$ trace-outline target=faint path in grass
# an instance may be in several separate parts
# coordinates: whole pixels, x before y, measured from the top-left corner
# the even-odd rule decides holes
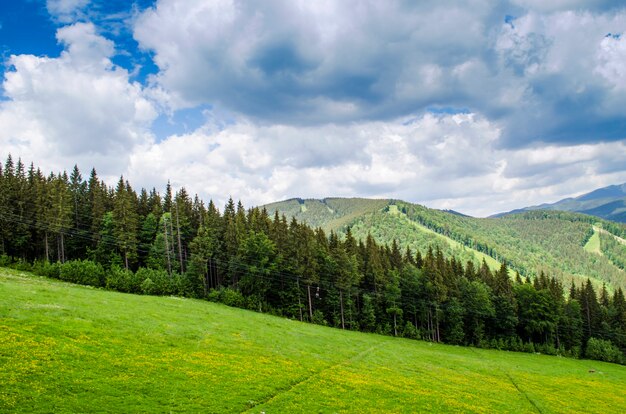
[[[498,366],[497,365],[498,370],[499,370],[506,375],[506,376],[514,386],[519,393],[523,395],[530,404],[541,414],[543,414],[543,412],[539,406],[530,398],[528,394],[519,387],[517,383],[510,374]]]
[[[276,393],[267,396],[241,412],[243,413],[250,412],[255,408],[270,402],[277,397],[290,392],[297,387],[310,381],[326,372],[330,372],[342,366],[347,365],[364,357],[376,349],[383,345],[386,341],[385,341],[366,349],[342,361],[331,366],[326,367],[281,388],[278,388]]]
[[[512,376],[497,363],[492,363],[492,365],[499,371],[506,376],[515,388],[531,405],[538,413],[543,414],[543,410],[536,404],[524,390],[522,390]],[[484,360],[480,354],[472,347],[468,347],[476,356],[482,360]]]

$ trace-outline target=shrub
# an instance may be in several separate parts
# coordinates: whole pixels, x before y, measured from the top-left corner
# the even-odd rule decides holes
[[[507,349],[512,351],[516,351],[518,352],[523,350],[523,344],[520,338],[518,337],[509,337],[507,341]]]
[[[19,259],[9,266],[16,270],[29,272],[32,271],[32,265],[28,262],[22,259]]]
[[[327,326],[328,324],[324,317],[324,314],[319,310],[315,310],[313,313],[312,323],[320,325]],[[391,327],[389,326],[389,335],[391,332]]]
[[[80,284],[99,287],[104,286],[105,278],[104,270],[102,266],[89,260],[74,260],[63,263],[60,267],[60,279],[62,280]]]
[[[5,254],[1,254],[3,255],[0,255],[0,267],[8,267],[11,265],[12,261],[10,257]]]
[[[218,289],[212,289],[209,293],[207,297],[209,301],[222,303],[228,306],[242,308],[246,308],[246,301],[242,294],[238,291],[234,290],[230,288],[222,288]]]
[[[543,354],[550,355],[557,355],[557,349],[551,344],[540,344],[536,345],[536,351]]]
[[[532,342],[528,342],[523,344],[521,350],[522,352],[533,353],[535,352],[535,347],[533,343]]]
[[[52,263],[45,261],[38,261],[34,263],[32,269],[33,273],[37,274],[37,275],[46,277],[51,278],[60,279],[60,273],[61,263],[57,262]]]
[[[141,284],[141,290],[144,294],[149,295],[155,294],[155,285],[153,281],[149,278],[146,278]]]
[[[620,350],[611,341],[595,338],[590,338],[587,344],[585,355],[587,358],[597,360],[616,363],[623,363],[623,357]]]
[[[417,330],[414,325],[410,321],[406,321],[406,323],[402,332],[402,336],[406,338],[414,339],[418,339],[418,334]]]
[[[106,275],[105,281],[105,285],[107,289],[116,290],[122,292],[137,292],[138,289],[133,289],[134,279],[135,275],[130,271],[117,265],[113,265]]]
[[[165,270],[145,268],[140,268],[136,273],[136,278],[142,281],[142,292],[146,294],[161,295],[172,295],[178,293],[179,276],[170,276]],[[150,279],[153,285],[149,294],[143,288],[143,283],[146,279]]]

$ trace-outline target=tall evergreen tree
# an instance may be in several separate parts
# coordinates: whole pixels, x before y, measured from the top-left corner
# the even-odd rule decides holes
[[[136,195],[125,181],[122,176],[117,184],[114,203],[113,214],[115,237],[121,254],[124,260],[125,269],[129,269],[131,265],[137,257],[137,244],[138,216],[136,206]]]

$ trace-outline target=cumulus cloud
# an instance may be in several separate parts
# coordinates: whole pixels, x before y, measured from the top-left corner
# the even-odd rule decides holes
[[[553,12],[555,11],[589,9],[597,10],[617,8],[623,6],[622,2],[618,0],[553,0],[549,1],[541,0],[511,0],[512,4],[520,6],[523,8],[543,12]]]
[[[619,109],[624,98],[617,85],[622,85],[623,40],[604,37],[609,33],[623,33],[626,23],[626,9],[615,9],[617,3],[604,1],[588,2],[569,0],[550,2],[520,0],[509,3],[484,0],[465,2],[368,2],[356,1],[334,2],[272,2],[225,0],[159,0],[154,7],[147,10],[135,21],[134,36],[142,47],[152,52],[160,71],[152,81],[168,92],[168,103],[174,107],[214,104],[264,123],[308,125],[324,122],[348,122],[368,120],[388,120],[441,107],[481,114],[501,126],[503,134],[502,146],[523,146],[538,142],[576,143],[623,139],[624,112]]]
[[[427,4],[397,1],[387,2],[312,2],[304,0],[290,2],[177,0],[162,0],[136,20],[134,34],[141,46],[154,52],[154,60],[161,70],[155,80],[175,95],[180,105],[193,105],[201,103],[218,103],[238,112],[260,119],[292,124],[352,120],[363,118],[393,118],[444,97],[455,101],[452,69],[481,53],[481,46],[486,42],[488,28],[484,25],[494,13],[494,2],[474,0],[466,6],[447,1]]]
[[[47,170],[68,169],[77,161],[82,168],[96,167],[100,173],[114,177],[122,173],[138,187],[161,187],[167,181],[222,204],[230,194],[250,206],[293,197],[365,196],[399,198],[481,216],[574,195],[602,186],[626,181],[626,138],[624,134],[626,95],[626,11],[607,2],[510,0],[432,1],[320,1],[160,0],[130,20],[135,38],[160,69],[145,85],[133,82],[128,71],[113,63],[117,47],[90,23],[78,23],[59,28],[56,39],[65,48],[59,57],[11,56],[2,86],[6,100],[0,103],[0,152],[35,161]],[[48,0],[47,7],[58,23],[80,20],[89,0]],[[190,132],[154,137],[155,119],[175,121],[181,109],[197,115]],[[204,115],[208,122],[195,130]]]
[[[46,0],[46,6],[49,13],[57,22],[66,24],[71,23],[84,16],[84,11],[91,1],[92,0]]]
[[[45,168],[66,169],[79,159],[89,167],[93,165],[107,173],[118,174],[126,168],[129,150],[151,141],[150,124],[157,115],[152,103],[144,97],[142,87],[138,84],[129,82],[129,76],[126,71],[112,64],[110,59],[114,52],[114,44],[97,34],[94,26],[85,22],[58,29],[57,38],[66,48],[58,58],[16,55],[9,58],[10,71],[6,72],[3,87],[6,100],[0,103],[0,146],[5,155],[10,152],[27,160],[37,161]]]
[[[355,122],[350,124],[297,127],[286,125],[262,126],[247,122],[241,122],[219,130],[201,128],[190,134],[173,136],[133,155],[128,175],[135,182],[145,185],[170,179],[175,187],[183,186],[207,199],[211,198],[221,205],[229,195],[242,199],[246,205],[256,205],[293,197],[363,196],[401,198],[439,208],[450,208],[481,216],[556,199],[604,185],[626,179],[623,168],[605,169],[604,159],[617,161],[626,157],[626,145],[620,142],[590,145],[506,150],[497,148],[500,131],[496,125],[475,114],[435,115],[427,114],[409,119],[398,119],[391,121]]]
[[[516,107],[508,111],[503,117],[505,137],[511,145],[523,135],[533,141],[572,143],[591,142],[601,140],[618,140],[626,138],[623,127],[626,117],[620,105],[626,103],[619,87],[623,83],[620,65],[624,60],[624,53],[619,34],[626,26],[626,12],[594,14],[588,11],[566,11],[548,14],[532,12],[503,25],[497,39],[495,48],[499,57],[499,64],[503,71],[508,70],[512,80],[523,86],[523,92]]]

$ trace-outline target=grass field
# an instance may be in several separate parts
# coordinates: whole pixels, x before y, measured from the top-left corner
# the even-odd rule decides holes
[[[201,301],[167,297],[136,296],[71,285],[5,269],[0,270],[0,412],[249,412],[253,413],[302,412],[577,412],[620,413],[626,406],[626,367],[600,362],[449,346],[338,330],[235,309]]]
[[[600,255],[602,255],[601,249],[600,246],[600,239],[598,231],[598,230],[594,225],[594,232],[585,245],[584,248],[586,251]]]

